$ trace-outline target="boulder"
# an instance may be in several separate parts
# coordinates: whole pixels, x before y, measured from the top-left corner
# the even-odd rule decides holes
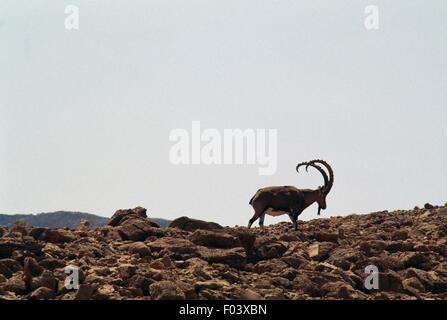
[[[190,241],[186,239],[178,238],[164,237],[151,242],[148,242],[147,245],[151,250],[153,252],[169,252],[172,256],[176,258],[185,260],[194,257],[198,256],[197,250],[197,246]]]
[[[33,277],[41,275],[44,269],[40,266],[34,258],[30,257],[26,257],[24,261],[24,274],[25,278],[29,278],[30,279]]]
[[[0,258],[7,258],[11,257],[14,252],[19,251],[27,251],[32,253],[36,255],[41,255],[42,246],[35,241],[28,238],[23,237],[22,239],[18,239],[0,238]]]
[[[328,258],[331,252],[337,245],[331,242],[320,242],[312,244],[308,247],[308,254],[311,259],[315,260],[320,261],[324,260]]]
[[[90,223],[89,221],[85,219],[81,219],[79,223],[78,230],[86,232],[89,231],[90,227]]]
[[[390,272],[380,272],[379,275],[379,290],[384,291],[388,291],[401,292],[403,291],[402,280],[401,276],[396,272],[392,271],[388,271]]]
[[[137,254],[142,258],[147,257],[151,257],[151,251],[149,247],[143,242],[135,242],[127,244],[120,246],[121,251],[122,250],[129,251],[130,253]]]
[[[248,289],[240,289],[236,294],[236,299],[243,300],[261,300],[262,298],[262,296],[256,292],[252,290]]]
[[[13,292],[18,295],[22,295],[26,293],[26,285],[24,281],[19,277],[17,276],[18,277],[13,277],[11,278],[5,283],[2,285],[3,290]]]
[[[35,228],[31,230],[30,235],[35,239],[41,241],[55,243],[59,243],[72,242],[76,240],[78,238],[71,231],[63,229],[38,228]]]
[[[223,229],[223,227],[217,223],[204,221],[196,219],[189,218],[185,216],[183,216],[172,221],[168,227],[172,228],[176,228],[187,231],[194,231],[199,229],[206,230],[210,230]]]
[[[113,216],[109,219],[108,225],[114,227],[118,233],[122,240],[143,241],[152,236],[159,238],[164,236],[164,231],[156,224],[147,219],[146,209],[141,207],[136,208],[132,209],[117,210]]]
[[[338,241],[338,233],[322,232],[316,232],[315,235],[315,239],[320,242],[332,242],[337,243]]]
[[[0,226],[0,238],[4,236],[8,231],[8,229],[6,227],[2,226]]]
[[[62,268],[66,266],[66,263],[60,259],[54,258],[46,258],[39,261],[39,265],[43,268],[50,270],[53,270],[58,268]]]
[[[34,290],[41,287],[45,287],[54,291],[58,289],[58,283],[52,272],[48,270],[45,270],[40,276],[32,278],[31,283],[31,289]]]
[[[15,260],[13,259],[6,258],[4,259],[0,259],[0,274],[3,275],[8,278],[12,276],[15,272],[22,270],[22,268],[20,264]]]
[[[116,211],[109,220],[107,224],[108,225],[113,227],[118,226],[123,222],[128,219],[137,219],[141,218],[146,219],[147,217],[147,210],[141,207],[137,207],[133,209],[121,209]]]
[[[265,259],[271,259],[280,257],[287,251],[287,247],[286,243],[279,241],[268,239],[264,239],[258,238],[254,245],[254,252],[255,256],[258,260]]]
[[[54,291],[48,288],[44,287],[40,287],[31,293],[30,299],[35,300],[45,300],[54,299],[56,296]]]
[[[210,263],[220,263],[225,264],[231,267],[238,268],[242,268],[246,263],[246,253],[243,248],[221,249],[211,249],[204,247],[198,247],[198,253],[200,257],[204,260],[208,261]]]
[[[242,245],[238,237],[226,233],[207,230],[201,230],[199,229],[194,232],[189,238],[190,241],[198,245],[215,248],[230,248],[241,247]]]
[[[75,300],[91,300],[94,294],[98,288],[98,285],[96,284],[81,284],[76,292],[75,296]]]
[[[161,281],[153,283],[149,287],[150,295],[152,300],[183,300],[186,298],[185,294],[181,289],[175,282],[169,281]]]

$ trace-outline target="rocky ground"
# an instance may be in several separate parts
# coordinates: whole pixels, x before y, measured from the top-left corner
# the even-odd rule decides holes
[[[172,222],[169,228],[163,229],[146,219],[146,210],[140,207],[130,210],[117,210],[106,227],[90,229],[86,220],[76,230],[60,229],[34,228],[18,223],[10,229],[0,226],[0,300],[5,299],[447,299],[447,207],[434,207],[427,204],[425,208],[406,211],[385,212],[318,219],[299,223],[299,232],[292,231],[290,223],[280,223],[261,229],[257,228],[249,230],[244,227],[222,227],[217,224],[182,217]],[[369,265],[377,266],[379,273],[379,289],[365,289],[365,267]],[[65,285],[67,265],[79,267],[79,290],[68,290]]]

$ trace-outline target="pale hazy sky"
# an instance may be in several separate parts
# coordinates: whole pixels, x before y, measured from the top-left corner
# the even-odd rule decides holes
[[[295,174],[296,163],[321,157],[332,164],[335,172],[335,184],[327,200],[328,207],[323,216],[409,208],[426,203],[443,204],[447,201],[447,1],[388,1],[204,0],[114,1],[0,0],[0,213],[33,213],[60,210],[77,210],[109,216],[117,209],[143,205],[151,216],[171,219],[184,215],[231,225],[245,225],[253,213],[248,201],[259,187],[283,184],[317,188],[322,179],[317,172]],[[174,166],[169,161],[169,132],[175,128],[190,129],[192,120],[199,120],[203,128],[278,128],[278,172],[272,176],[258,176],[258,166]],[[80,10],[80,30],[68,32],[64,27],[65,5],[76,4]],[[380,30],[369,31],[364,28],[364,8],[371,4],[379,6]],[[310,207],[300,219],[316,218],[316,207]],[[267,217],[266,224],[287,219]]]

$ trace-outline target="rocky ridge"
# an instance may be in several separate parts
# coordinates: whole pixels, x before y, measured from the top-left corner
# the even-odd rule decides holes
[[[299,223],[299,232],[292,231],[290,223],[280,223],[263,228],[223,227],[215,223],[182,217],[172,222],[170,227],[163,229],[147,219],[146,209],[140,207],[115,212],[105,227],[92,229],[87,221],[82,221],[77,229],[59,228],[33,228],[18,222],[12,228],[0,227],[0,299],[273,299],[447,299],[447,206],[438,207],[427,205],[422,209],[390,212],[384,211],[364,215],[324,218]],[[74,266],[79,269],[79,288],[73,291],[66,288],[66,266]],[[375,265],[379,271],[379,289],[367,289],[365,267]]]

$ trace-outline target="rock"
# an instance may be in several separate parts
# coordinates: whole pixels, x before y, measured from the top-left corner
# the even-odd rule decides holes
[[[283,269],[280,273],[280,276],[289,280],[292,281],[295,279],[298,274],[298,271],[293,268],[285,268],[287,269]]]
[[[46,270],[38,277],[36,277],[31,280],[31,289],[34,290],[41,287],[45,287],[54,291],[57,290],[58,286],[57,281],[52,272],[47,270]]]
[[[328,258],[330,253],[336,246],[334,243],[328,242],[323,242],[319,243],[315,243],[309,246],[308,249],[308,254],[310,258],[316,260],[320,261],[324,260]]]
[[[406,230],[396,230],[392,235],[392,240],[406,240],[408,237],[408,231]]]
[[[169,281],[160,281],[150,285],[149,289],[152,300],[182,300],[186,298],[185,293],[181,289],[175,282]]]
[[[255,264],[254,268],[254,272],[255,272],[259,274],[270,272],[268,273],[274,273],[278,274],[280,273],[289,266],[286,263],[279,259],[272,259],[270,260],[262,260]]]
[[[390,272],[380,272],[379,275],[379,290],[384,291],[388,291],[401,292],[403,291],[402,280],[402,279],[398,273],[393,271],[388,271]]]
[[[415,277],[410,277],[412,278],[405,279],[402,281],[402,285],[403,289],[411,294],[412,294],[419,298],[421,297],[420,294],[421,293],[425,292],[425,289],[421,282]]]
[[[254,291],[249,289],[242,289],[235,295],[237,295],[237,299],[244,300],[259,300],[263,299],[261,295]]]
[[[26,226],[26,222],[22,220],[19,220],[14,223],[15,224],[11,227],[10,232],[13,233],[17,233],[23,235],[27,235],[28,233],[28,227]]]
[[[289,266],[294,268],[298,268],[303,264],[308,262],[305,258],[299,255],[290,255],[292,256],[282,257],[281,260],[283,261],[289,265]]]
[[[384,271],[392,270],[397,271],[404,269],[404,264],[401,259],[397,257],[388,255],[382,255],[378,256],[370,257],[355,266],[363,268],[368,265],[373,265],[379,268],[379,270]]]
[[[42,259],[39,263],[39,265],[43,268],[50,270],[52,270],[65,267],[66,265],[67,264],[63,261],[59,259],[53,258],[45,258],[47,259]]]
[[[166,237],[153,241],[146,244],[151,250],[153,252],[160,252],[165,251],[170,253],[173,258],[177,259],[186,260],[190,258],[198,256],[197,250],[197,246],[190,241],[186,239]]]
[[[360,250],[367,255],[372,255],[382,251],[386,249],[388,243],[382,240],[370,240],[368,241],[362,241],[359,246]]]
[[[320,242],[332,242],[337,243],[338,241],[338,234],[334,233],[324,232],[316,232],[315,235],[315,239]]]
[[[19,271],[22,269],[20,265],[16,260],[10,259],[0,259],[0,274],[3,275],[8,278],[12,276],[15,272]]]
[[[335,270],[338,270],[338,267],[326,262],[321,262],[316,265],[315,270],[321,272],[331,272]]]
[[[273,241],[269,239],[263,239],[265,240],[257,239],[254,245],[255,255],[257,259],[271,259],[281,257],[287,250],[287,246],[283,243],[279,241]]]
[[[137,267],[133,265],[129,264],[123,264],[118,267],[118,271],[122,279],[126,280],[132,277],[135,273],[137,269]]]
[[[78,287],[80,288],[76,291],[75,300],[91,300],[93,295],[98,288],[98,285],[94,284],[82,284]]]
[[[417,252],[409,252],[404,254],[401,258],[402,261],[405,266],[405,268],[412,268],[412,267],[420,269],[429,269],[431,265],[431,263],[429,255],[423,253]]]
[[[102,285],[101,284],[93,294],[92,299],[95,300],[115,300],[120,297],[120,296],[116,289],[114,285],[106,284]],[[132,295],[131,291],[125,290],[127,291],[123,291],[123,295],[128,297],[132,297]]]
[[[0,258],[8,258],[12,256],[13,252],[18,251],[27,251],[32,253],[36,255],[41,255],[41,247],[36,241],[28,239],[23,238],[19,240],[20,239],[14,239],[14,240],[6,238],[0,238]]]
[[[197,281],[195,284],[195,290],[198,291],[205,289],[218,290],[222,289],[223,287],[227,287],[231,285],[228,282],[219,280],[212,280],[210,281]]]
[[[351,285],[340,282],[335,282],[331,283],[323,284],[322,289],[325,297],[338,299],[345,300],[350,300],[365,299],[366,295],[363,293],[355,290]]]
[[[183,216],[172,221],[168,227],[171,228],[176,228],[187,231],[194,231],[200,229],[206,230],[210,230],[223,229],[223,227],[217,223],[204,221],[195,219],[192,219],[185,216]]]
[[[26,257],[24,261],[24,275],[25,277],[30,279],[33,277],[41,275],[44,269],[40,266],[34,258],[30,257]]]
[[[447,281],[439,276],[436,272],[432,271],[426,272],[428,271],[421,270],[414,268],[409,268],[405,274],[406,278],[416,278],[422,285],[426,291],[434,293],[440,293],[447,292]]]
[[[165,257],[161,258],[161,261],[165,269],[172,269],[176,268],[175,264],[172,261],[169,257],[170,256],[163,256]]]
[[[133,209],[125,209],[117,210],[108,222],[108,226],[116,227],[115,228],[122,240],[143,241],[149,237],[153,236],[159,238],[164,236],[164,231],[156,224],[147,219],[146,209],[141,207],[137,207]]]
[[[198,245],[209,247],[218,248],[230,248],[241,247],[242,245],[238,237],[229,234],[207,230],[202,230],[198,229],[189,238],[190,241]]]
[[[320,286],[316,285],[308,276],[304,275],[299,275],[292,281],[293,285],[294,291],[299,292],[297,293],[305,294],[311,297],[321,297],[322,295],[321,289]]]
[[[281,277],[273,277],[270,279],[270,283],[275,287],[286,288],[290,288],[292,285],[291,281],[285,278]]]
[[[428,210],[433,209],[436,207],[434,206],[433,205],[429,203],[425,203],[424,206],[424,208]]]
[[[220,263],[228,265],[235,268],[242,268],[246,263],[246,254],[245,250],[241,248],[223,249],[211,249],[204,247],[199,247],[198,253],[200,257],[204,260],[208,261],[210,263]]]
[[[385,250],[391,253],[393,253],[401,251],[403,248],[403,243],[400,241],[394,241],[386,245],[386,247]]]
[[[254,246],[256,239],[256,235],[251,232],[244,229],[232,229],[230,232],[239,239],[239,241],[242,246],[246,251],[247,255],[251,255],[252,252],[254,248]]]
[[[30,299],[41,300],[45,300],[54,299],[56,296],[54,291],[48,288],[44,287],[41,287],[32,292]]]
[[[0,238],[4,236],[8,231],[8,229],[6,227],[0,226]]]
[[[327,260],[327,262],[340,268],[344,270],[350,270],[353,265],[357,264],[361,264],[365,259],[364,254],[360,251],[353,248],[347,248],[339,247],[331,251],[330,255]]]
[[[138,288],[142,289],[142,293],[144,296],[148,296],[149,294],[149,285],[154,282],[149,278],[141,275],[135,274],[129,281],[129,287]]]
[[[201,278],[205,280],[211,280],[212,278],[212,276],[208,273],[201,267],[197,266],[195,266],[192,271],[192,274],[199,278]]]
[[[447,291],[447,207],[431,209],[411,210],[327,218],[299,222],[299,232],[291,232],[289,222],[282,222],[262,228],[248,229],[244,227],[204,228],[185,230],[177,227],[164,229],[158,228],[149,222],[144,207],[118,211],[110,221],[111,225],[93,229],[82,226],[76,230],[57,228],[34,228],[20,224],[11,230],[6,230],[0,238],[0,299],[24,300],[29,299],[92,299],[96,300],[159,299],[386,299],[404,300],[427,299],[445,300]],[[379,290],[365,288],[365,268],[369,264],[379,268]],[[79,273],[79,290],[64,286],[68,276],[76,278],[76,272],[71,274],[67,266],[73,266]]]
[[[80,221],[78,228],[81,231],[89,231],[90,227],[90,222],[87,220],[82,218]]]
[[[116,226],[118,226],[123,222],[128,219],[137,219],[141,218],[145,219],[147,218],[146,209],[141,207],[137,207],[133,209],[121,209],[116,211],[112,216],[108,222],[107,225],[115,227]]]
[[[118,227],[117,226],[117,230],[123,241],[124,240],[139,241],[143,241],[149,237],[152,236],[159,238],[164,236],[164,231],[159,228],[153,227],[150,221],[146,219],[133,219],[131,220],[127,220]]]
[[[63,229],[36,228],[34,228],[30,233],[31,236],[35,239],[41,241],[55,243],[59,243],[72,242],[76,240],[76,237],[71,231]]]
[[[134,254],[138,254],[141,258],[147,257],[151,257],[151,251],[149,247],[143,242],[134,242],[132,243],[126,244],[121,246],[120,249],[128,251]]]
[[[9,279],[8,280],[2,287],[5,291],[8,291],[13,292],[18,295],[22,295],[26,293],[26,285],[24,281],[18,277],[13,277]]]

